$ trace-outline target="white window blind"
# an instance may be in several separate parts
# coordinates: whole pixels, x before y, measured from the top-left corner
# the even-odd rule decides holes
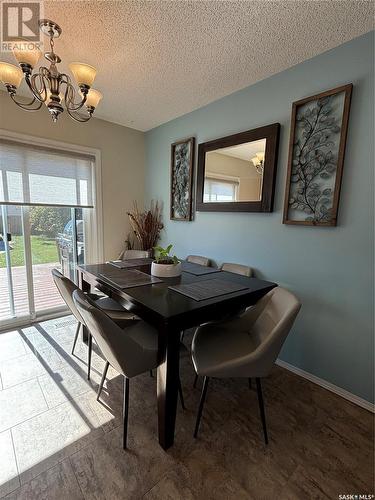
[[[93,156],[55,149],[2,139],[0,137],[0,204],[64,206],[79,207],[93,207],[93,180],[95,159]]]
[[[227,202],[236,201],[238,196],[238,190],[239,182],[234,180],[220,179],[215,178],[211,177],[206,177],[204,183],[204,202]]]

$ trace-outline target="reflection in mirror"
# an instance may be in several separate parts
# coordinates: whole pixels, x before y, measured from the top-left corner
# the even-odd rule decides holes
[[[204,186],[203,203],[224,202],[261,201],[262,197],[263,178],[263,174],[266,146],[266,139],[258,140],[205,152]]]

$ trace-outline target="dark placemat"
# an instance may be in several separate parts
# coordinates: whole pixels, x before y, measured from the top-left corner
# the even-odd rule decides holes
[[[221,270],[217,268],[208,267],[193,263],[185,261],[181,262],[183,272],[184,271],[197,276],[202,275],[214,273],[221,272]]]
[[[135,259],[119,260],[113,261],[109,261],[108,264],[120,269],[124,269],[128,268],[141,266],[144,265],[148,265],[152,263],[154,259],[148,258],[139,258]]]
[[[219,279],[209,279],[211,280],[206,280],[189,284],[184,284],[167,287],[171,290],[175,291],[195,300],[200,301],[244,290],[249,288],[246,286],[232,282]]]
[[[113,272],[110,270],[106,271],[106,273],[100,274],[101,279],[110,283],[122,289],[133,287],[153,284],[163,282],[159,278],[149,275],[138,270],[115,270],[114,268]]]

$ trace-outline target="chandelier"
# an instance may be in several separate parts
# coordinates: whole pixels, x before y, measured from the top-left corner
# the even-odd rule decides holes
[[[38,70],[34,70],[42,54],[35,44],[26,40],[15,41],[13,48],[13,53],[20,67],[0,61],[0,80],[4,84],[11,99],[21,108],[28,111],[38,111],[44,103],[50,112],[53,122],[56,122],[59,116],[65,108],[70,117],[79,122],[86,122],[91,118],[102,96],[100,92],[91,87],[96,75],[96,69],[90,65],[76,62],[69,64],[69,68],[73,75],[79,90],[72,84],[70,76],[64,73],[60,73],[56,65],[62,60],[54,51],[54,39],[61,35],[62,29],[54,22],[47,19],[41,19],[38,25],[42,33],[49,37],[50,51],[44,53],[44,57],[50,63],[48,68],[42,65]],[[23,76],[32,96],[29,102],[19,101],[17,94],[17,90],[21,83]]]
[[[264,168],[264,160],[265,156],[264,152],[260,152],[255,154],[257,155],[251,159],[252,162],[258,174],[263,174]]]

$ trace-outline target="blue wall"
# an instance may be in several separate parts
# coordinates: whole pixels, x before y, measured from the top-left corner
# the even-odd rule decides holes
[[[156,128],[146,133],[146,197],[164,200],[164,243],[172,242],[178,256],[195,253],[212,257],[218,263],[225,261],[247,264],[255,268],[258,276],[275,281],[296,293],[303,303],[301,313],[281,353],[281,359],[347,390],[369,401],[373,401],[373,275],[373,247],[374,101],[374,31],[339,47]],[[179,139],[195,135],[198,143],[275,122],[281,123],[281,131],[274,213],[267,214],[196,213],[195,220],[189,223],[169,221],[169,190],[170,144]],[[350,82],[354,85],[337,228],[294,227],[282,225],[282,211],[286,176],[291,107],[293,101]]]

